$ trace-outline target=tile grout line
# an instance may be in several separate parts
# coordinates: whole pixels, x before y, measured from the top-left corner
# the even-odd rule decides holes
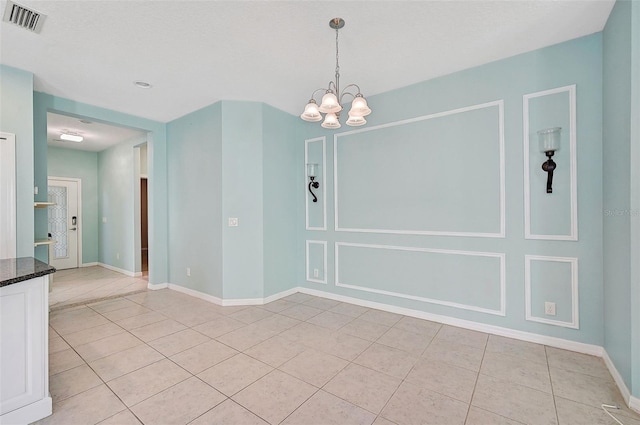
[[[401,386],[406,382],[406,378],[411,372],[415,367],[415,363],[405,377],[401,381],[397,388],[396,388],[392,394],[385,403],[383,407],[381,408],[380,412],[377,416],[383,417],[384,419],[388,419],[382,415],[383,412],[395,395]],[[431,339],[427,347],[423,350],[423,354],[433,342],[442,329],[444,325],[440,325],[438,329]]]
[[[143,422],[131,409],[131,407],[127,405],[117,393],[109,386],[108,382],[103,379],[95,370],[84,358],[81,354],[76,351],[75,347],[68,343],[65,338],[65,341],[70,347],[80,358],[83,362],[83,364],[87,366],[98,378],[107,389],[121,402],[125,409],[116,413],[111,416],[114,416],[125,410],[129,410],[142,424]],[[131,334],[135,338],[139,340],[143,344],[155,351],[159,353],[165,359],[172,362],[178,367],[184,370],[192,377],[195,377],[195,375],[178,365],[166,356],[158,351],[153,347],[148,344],[140,339],[135,335],[127,330],[123,330],[127,333]],[[128,372],[127,373],[112,379],[112,380],[117,379],[132,373],[150,365],[157,363],[164,359],[161,359],[157,361]],[[167,389],[172,387],[190,378],[186,378],[186,379],[174,384],[169,387],[142,400],[136,404],[136,405],[166,390]],[[108,357],[111,355],[120,353],[132,347],[127,348],[103,357],[93,360],[96,361]],[[96,386],[73,395],[64,400],[66,400],[86,392],[94,388],[98,388]],[[117,326],[117,324],[109,319],[105,317],[105,319]],[[94,310],[96,314],[102,315]],[[84,365],[79,365],[75,367],[80,367]],[[109,337],[105,337],[100,339],[101,340]],[[60,337],[64,338],[61,334]],[[58,375],[55,374],[51,376]],[[106,418],[102,420],[109,419]],[[92,310],[91,308],[86,306]]]
[[[487,350],[487,347],[489,343],[489,337],[488,335],[484,347],[482,357],[479,368],[477,372],[476,377],[470,399],[467,409],[467,414],[466,412],[464,423],[466,424],[473,402],[474,397],[478,382],[480,378],[480,374]]]
[[[549,377],[549,382],[551,391],[551,395],[554,407],[554,411],[556,420],[557,425],[558,424],[560,423],[559,419],[557,406],[554,389],[553,386],[553,382],[551,378],[551,374],[548,355],[547,346],[544,346],[545,353],[545,357],[547,361],[547,370]]]

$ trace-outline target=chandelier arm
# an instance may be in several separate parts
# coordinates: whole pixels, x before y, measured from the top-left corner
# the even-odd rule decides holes
[[[338,92],[338,88],[335,82],[331,81],[328,84],[328,90],[333,90],[336,95],[336,97],[339,93]],[[333,89],[332,88],[333,85]],[[327,91],[326,89],[325,91]]]
[[[360,87],[356,84],[349,84],[349,85],[345,87],[340,95],[339,100],[340,104],[342,104],[342,100],[345,95],[349,95],[353,97],[354,100],[360,92]],[[350,89],[352,87],[356,87],[358,91],[355,95],[354,93],[348,91],[349,87]]]
[[[350,84],[344,88],[343,91],[344,92],[346,92],[348,88],[352,87],[356,87],[358,91],[357,94],[361,93],[360,87],[356,84]]]
[[[321,92],[326,92],[326,89],[324,88],[318,88],[320,89],[316,89],[313,93],[312,92],[311,99],[315,100],[315,97],[316,93]]]
[[[354,100],[356,97],[356,96],[350,92],[343,91],[339,98],[339,102],[342,106],[343,98],[346,95],[350,95]]]

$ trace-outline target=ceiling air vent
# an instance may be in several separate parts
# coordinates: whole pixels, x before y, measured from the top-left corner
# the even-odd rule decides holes
[[[38,33],[41,31],[46,16],[40,13],[20,5],[9,0],[7,3],[4,14],[3,21],[14,24],[20,27],[33,32]]]

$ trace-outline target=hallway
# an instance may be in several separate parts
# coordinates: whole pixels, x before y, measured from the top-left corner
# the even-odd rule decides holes
[[[148,279],[148,274],[138,277],[132,277],[98,266],[79,268],[56,271],[52,281],[49,296],[49,305],[51,311],[69,307],[78,304],[83,304],[89,301],[95,301],[134,293],[147,289]]]

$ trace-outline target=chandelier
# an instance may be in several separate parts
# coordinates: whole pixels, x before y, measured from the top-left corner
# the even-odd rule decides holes
[[[327,88],[318,89],[313,92],[311,98],[300,116],[303,120],[311,122],[320,122],[323,118],[322,114],[325,114],[323,123],[320,125],[324,128],[335,129],[342,127],[339,121],[340,112],[343,108],[342,103],[344,96],[348,95],[353,98],[351,108],[348,113],[349,117],[345,124],[352,126],[360,126],[366,124],[364,117],[370,114],[371,110],[368,106],[366,100],[360,92],[359,86],[355,84],[350,84],[340,91],[340,76],[338,40],[338,35],[339,29],[344,28],[345,22],[342,18],[335,18],[329,21],[329,26],[336,31],[336,58],[335,81],[330,81]],[[314,98],[317,93],[322,91],[325,93],[322,98],[319,106]],[[358,89],[355,94],[348,90],[353,88]]]

